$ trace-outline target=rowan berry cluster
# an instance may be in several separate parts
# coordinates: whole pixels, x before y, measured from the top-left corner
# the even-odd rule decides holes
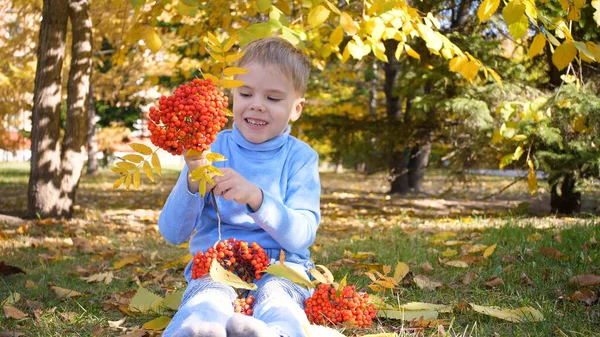
[[[252,316],[253,312],[254,296],[250,295],[244,298],[239,298],[235,299],[233,303],[234,307],[234,312],[239,313],[241,313],[248,316]]]
[[[305,301],[305,311],[310,322],[314,324],[335,326],[344,323],[357,327],[368,327],[372,325],[372,320],[376,315],[374,305],[368,303],[368,294],[355,291],[355,286],[346,286],[341,289],[338,297],[338,290],[328,284],[321,283],[317,288],[312,296]]]
[[[199,251],[195,256],[192,268],[192,278],[201,278],[209,272],[212,261],[216,259],[220,265],[229,271],[234,273],[246,282],[251,282],[255,279],[260,280],[261,274],[269,265],[269,257],[261,246],[254,242],[249,246],[247,242],[231,238],[220,242],[215,247],[208,248],[206,252]]]
[[[228,97],[215,87],[211,80],[204,80],[196,78],[191,83],[180,85],[175,91],[173,95],[160,97],[158,109],[151,107],[149,111],[149,116],[152,122],[148,127],[151,134],[150,138],[153,144],[175,155],[179,155],[185,150],[193,149],[202,152],[208,149],[211,143],[215,141],[217,134],[225,124],[227,120],[223,109],[228,106]]]

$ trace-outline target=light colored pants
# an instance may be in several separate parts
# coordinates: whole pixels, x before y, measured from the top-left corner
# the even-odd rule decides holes
[[[312,292],[303,287],[298,285],[283,277],[278,277],[264,273],[262,279],[256,282],[258,289],[248,294],[254,296],[255,300],[253,310],[253,316],[267,324],[282,336],[289,337],[306,337],[305,331],[310,324],[303,310],[305,300],[311,296]],[[202,278],[190,280],[183,295],[180,307],[163,333],[162,337],[170,337],[181,328],[192,326],[200,322],[215,322],[224,326],[229,318],[234,314],[233,302],[238,296],[232,287],[213,281],[209,275]]]

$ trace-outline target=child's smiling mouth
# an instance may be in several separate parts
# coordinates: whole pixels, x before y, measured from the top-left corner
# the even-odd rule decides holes
[[[267,122],[259,119],[249,118],[245,118],[245,122],[249,125],[253,127],[263,127],[267,125],[269,123]]]

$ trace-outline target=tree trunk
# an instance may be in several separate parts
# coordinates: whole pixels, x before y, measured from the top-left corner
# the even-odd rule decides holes
[[[410,159],[410,150],[407,146],[403,152],[397,151],[392,154],[392,158],[391,179],[391,186],[390,193],[406,194],[410,192],[410,187],[408,183],[408,166]]]
[[[68,217],[72,215],[76,191],[85,159],[85,145],[87,125],[87,103],[91,65],[91,20],[88,0],[44,0],[43,16],[37,55],[38,59],[34,93],[34,107],[32,115],[32,150],[31,169],[28,193],[28,210],[31,216],[36,214],[42,217]],[[62,84],[62,63],[65,52],[65,40],[68,18],[72,20],[73,34],[71,67],[68,80],[67,111],[66,126],[61,148],[59,148],[61,94]]]
[[[69,16],[71,21],[73,39],[72,44],[72,58],[68,81],[67,114],[62,150],[62,175],[60,208],[64,210],[66,216],[71,216],[76,196],[76,192],[86,159],[86,142],[87,136],[89,96],[92,53],[92,27],[89,0],[70,0]]]
[[[417,193],[421,191],[421,187],[425,174],[426,169],[430,155],[431,149],[431,142],[427,142],[427,143],[414,147],[409,160],[408,167],[408,185],[413,192]]]
[[[556,213],[569,215],[575,213],[579,213],[581,209],[581,193],[575,191],[576,179],[573,174],[564,175],[564,181],[559,179],[552,184],[551,193],[551,213],[556,214]]]
[[[44,0],[37,54],[37,64],[34,88],[34,104],[32,112],[31,153],[31,164],[28,192],[28,211],[31,216],[38,214],[43,217],[50,216],[55,216],[60,213],[54,202],[60,199],[60,150],[59,146],[61,94],[62,82],[62,66],[65,53],[65,49],[68,14],[68,0]]]
[[[92,83],[91,85],[91,78],[90,80],[88,104],[88,125],[87,140],[88,154],[87,169],[86,174],[91,175],[96,174],[98,170],[98,165],[99,165],[97,156],[98,154],[98,141],[96,131],[96,124],[95,103],[94,101]]]

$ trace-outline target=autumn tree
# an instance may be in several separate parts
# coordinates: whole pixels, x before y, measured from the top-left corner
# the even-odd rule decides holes
[[[85,161],[85,145],[87,125],[87,112],[92,50],[91,39],[91,22],[88,0],[44,0],[37,54],[37,65],[34,90],[34,102],[32,114],[32,152],[30,176],[28,192],[28,210],[31,215],[67,217],[72,215],[77,187]],[[66,122],[63,136],[61,138],[60,114],[62,98],[62,73],[66,47],[67,24],[70,19],[72,30],[72,38],[71,61],[68,78],[66,112]]]

